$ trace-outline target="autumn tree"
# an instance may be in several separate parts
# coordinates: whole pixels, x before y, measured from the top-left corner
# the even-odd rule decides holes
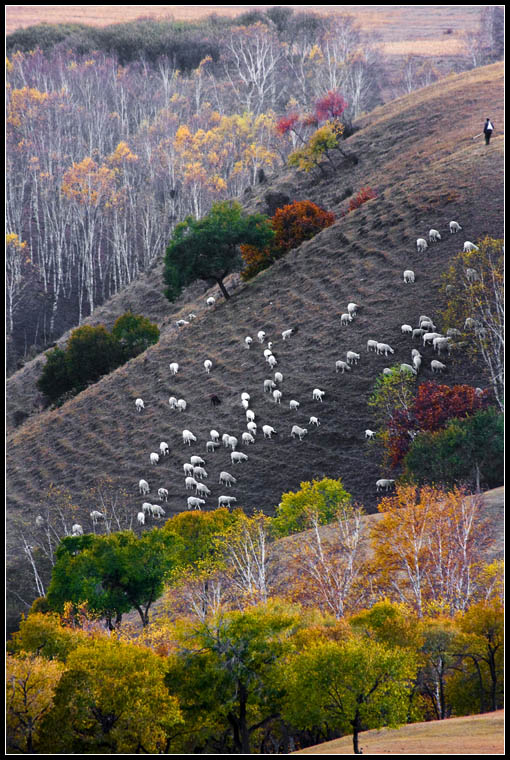
[[[190,216],[183,222],[177,225],[166,252],[164,278],[166,285],[165,296],[172,301],[185,286],[196,279],[203,279],[217,283],[225,298],[230,298],[223,281],[227,275],[238,268],[241,262],[239,248],[240,244],[255,245],[262,248],[272,240],[274,234],[266,217],[260,214],[245,215],[239,203],[235,202],[214,203],[210,212],[199,221]]]
[[[316,516],[317,524],[326,524],[332,522],[342,509],[346,508],[350,504],[351,496],[345,489],[340,479],[323,478],[325,479],[308,482],[303,482],[299,491],[284,493],[273,517],[271,523],[271,532],[276,537],[281,537],[305,530],[309,524],[309,520],[312,515]]]

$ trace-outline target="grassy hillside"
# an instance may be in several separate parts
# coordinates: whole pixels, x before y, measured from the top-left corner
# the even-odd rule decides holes
[[[415,754],[419,755],[454,754],[504,754],[504,710],[472,716],[451,718],[443,721],[434,721],[407,725],[399,729],[385,729],[367,731],[360,735],[360,743],[364,754],[400,754],[404,755]],[[306,754],[323,755],[352,754],[352,737],[343,738],[307,748],[290,754]]]
[[[337,214],[337,222],[247,284],[237,288],[230,300],[207,309],[198,284],[188,303],[169,305],[162,298],[159,266],[101,310],[105,323],[110,326],[121,302],[159,322],[162,331],[159,343],[58,409],[33,416],[8,437],[7,496],[9,515],[8,562],[11,569],[20,561],[13,537],[15,524],[35,520],[34,504],[52,482],[68,488],[79,507],[79,521],[90,530],[89,510],[96,507],[89,489],[105,474],[130,493],[134,514],[141,508],[137,483],[142,476],[150,482],[152,501],[160,485],[169,489],[167,516],[187,508],[182,465],[194,453],[205,458],[211,495],[206,506],[213,509],[225,488],[218,485],[218,473],[225,468],[239,478],[231,493],[247,511],[260,508],[271,515],[283,492],[296,489],[301,481],[325,476],[342,478],[347,490],[370,511],[376,510],[375,480],[382,475],[377,450],[364,441],[363,430],[374,425],[366,403],[376,377],[389,361],[364,350],[369,337],[388,342],[395,348],[394,362],[410,361],[411,339],[400,334],[401,323],[416,325],[420,313],[435,317],[441,305],[438,290],[441,273],[466,240],[503,235],[503,64],[494,65],[452,77],[375,110],[358,124],[359,129],[344,145],[360,159],[356,167],[344,166],[326,181],[288,171],[242,196],[246,210],[265,210],[264,195],[270,190],[285,193],[293,200],[310,199]],[[250,456],[247,463],[232,466],[226,448],[207,455],[205,447],[211,427],[240,437],[246,426],[239,393],[249,391],[260,431],[255,445],[238,447]],[[264,378],[272,376],[256,340],[250,350],[244,348],[244,337],[264,328],[284,376],[282,406],[275,405],[262,390]],[[447,382],[487,386],[484,370],[460,358],[448,360]],[[342,219],[347,187],[355,191],[367,184],[377,189],[379,197]],[[32,364],[32,381],[23,383],[18,372],[11,380],[20,389],[17,404],[28,410],[34,402]],[[429,247],[425,256],[416,254],[415,238],[426,235],[431,226],[442,231],[443,241]],[[359,351],[362,361],[347,375],[335,374],[334,364],[349,350]],[[289,437],[293,423],[306,427],[311,414],[318,414],[322,423],[300,442]],[[497,130],[490,146],[471,138],[481,130],[486,115],[494,121]],[[169,443],[172,454],[156,467],[149,464],[149,455],[163,439]],[[340,327],[340,315],[350,300],[362,305],[357,318],[349,327]],[[197,319],[180,331],[175,330],[176,306],[181,314],[196,310]],[[184,397],[189,405],[184,413],[169,410],[168,396]],[[192,429],[198,440],[191,448],[182,444],[182,428]],[[263,440],[260,429],[267,422],[280,433],[274,440]],[[427,349],[420,380],[430,379],[431,349]],[[408,267],[416,272],[416,284],[405,286],[401,273]],[[450,236],[447,223],[454,218],[464,227],[461,234]],[[311,400],[315,386],[326,391],[323,404]],[[289,341],[281,342],[282,329],[299,328]],[[176,360],[181,368],[176,378],[170,376],[168,363]],[[290,412],[287,402],[293,397],[302,403],[298,412]],[[133,402],[140,395],[147,409],[138,415]],[[214,392],[223,402],[213,409],[208,399]],[[208,377],[202,365],[206,357],[214,362]]]

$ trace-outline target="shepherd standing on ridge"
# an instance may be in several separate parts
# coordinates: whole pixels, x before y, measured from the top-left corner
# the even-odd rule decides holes
[[[489,145],[492,134],[494,129],[494,125],[492,123],[489,118],[487,118],[484,127],[485,141],[486,145]]]

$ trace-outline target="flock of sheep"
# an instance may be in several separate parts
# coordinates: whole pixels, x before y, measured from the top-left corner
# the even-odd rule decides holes
[[[461,335],[460,331],[452,328],[444,336],[434,331],[436,327],[430,317],[421,314],[416,329],[408,324],[401,325],[401,333],[414,339],[421,338],[424,346],[431,345],[440,357],[443,351],[449,355],[452,347],[452,338]],[[203,481],[208,475],[203,458],[194,454],[183,466],[185,489],[196,492],[187,498],[187,509],[200,509],[212,492]],[[230,462],[232,466],[248,461],[248,455],[238,450],[238,438],[225,432],[220,440],[220,433],[213,428],[205,445],[207,453],[213,453],[222,445],[230,450]],[[247,429],[241,436],[242,444],[247,446],[255,444],[258,427],[255,413],[250,407],[250,395],[243,391],[240,395],[241,405],[245,411]],[[271,393],[275,405],[281,405],[283,396],[283,373],[277,369],[273,378],[266,378],[263,383],[263,393]],[[144,502],[137,516],[138,525],[144,525],[148,515],[158,519],[166,515],[162,505]],[[335,372],[348,373],[360,362],[361,354],[347,350],[345,360],[335,361]],[[263,355],[270,369],[274,370],[278,361],[272,350],[272,341],[266,342],[266,331],[260,330],[257,334],[258,344],[266,344]],[[365,350],[386,357],[394,354],[394,349],[387,343],[369,339]],[[417,375],[421,368],[422,356],[417,348],[411,350],[411,364],[402,363],[399,370]],[[171,452],[167,442],[161,440],[158,452],[150,452],[149,457],[150,464],[156,466]],[[358,304],[351,302],[340,318],[341,327],[347,326],[354,321],[359,308]],[[225,470],[220,470],[218,484],[230,487],[237,483],[237,479]],[[170,409],[186,412],[187,400],[170,396],[169,403]],[[389,491],[394,487],[395,479],[383,479],[376,481],[376,492]],[[289,435],[301,441],[308,432],[307,428],[294,424]],[[190,446],[198,440],[190,429],[182,429],[183,446]],[[225,506],[229,507],[237,501],[236,497],[222,494],[218,498],[218,507]],[[261,427],[264,439],[270,439],[279,433],[270,425],[264,423]],[[147,496],[150,492],[149,481],[141,478],[138,485],[140,495]],[[434,358],[430,364],[432,372],[444,372],[446,365]],[[312,391],[312,400],[322,402],[325,391],[315,387]],[[425,238],[418,238],[416,243],[418,253],[422,253],[429,247]],[[440,242],[441,234],[432,228],[429,232],[429,243]],[[98,510],[93,510],[90,515],[94,527],[104,516]],[[416,280],[413,270],[405,270],[403,282],[412,283]],[[287,342],[298,328],[289,328],[281,333],[282,340]],[[168,489],[161,487],[157,492],[159,501],[168,501]],[[466,269],[466,278],[470,283],[479,277],[474,269]],[[141,412],[146,408],[143,399],[138,397],[135,401],[136,412]],[[180,369],[178,362],[170,362],[169,367],[171,375],[176,376]],[[289,398],[289,409],[298,412],[301,402]],[[320,424],[319,416],[311,416],[307,425],[318,428]],[[83,527],[76,523],[72,528],[72,536],[83,535]],[[187,325],[196,316],[191,312],[186,320],[180,320],[176,323],[179,327]],[[209,358],[202,363],[208,376],[214,365]],[[451,221],[449,225],[450,233],[455,233],[462,229],[457,222]],[[467,318],[464,328],[477,328],[476,322],[471,318]],[[245,349],[250,349],[254,341],[250,335],[244,338]],[[463,251],[478,250],[473,243],[465,241]],[[364,439],[374,440],[376,433],[367,428]],[[216,300],[212,296],[206,299],[207,307],[212,307]],[[45,521],[39,515],[36,520],[37,527],[43,527]],[[221,403],[217,396],[211,396],[211,404]],[[383,368],[383,375],[393,371],[389,368]]]

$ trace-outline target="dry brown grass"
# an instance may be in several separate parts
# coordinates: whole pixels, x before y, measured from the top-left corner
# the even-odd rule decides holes
[[[240,477],[233,494],[248,512],[259,507],[270,514],[283,493],[312,478],[341,477],[347,490],[370,512],[376,511],[375,481],[382,476],[376,447],[367,446],[362,432],[373,425],[367,403],[375,378],[388,361],[365,351],[367,338],[386,339],[395,349],[394,362],[408,361],[412,344],[400,331],[401,323],[415,323],[420,313],[437,313],[441,305],[438,289],[442,272],[466,239],[503,235],[503,66],[496,65],[462,75],[379,108],[360,122],[360,129],[345,144],[361,158],[357,166],[325,180],[284,172],[272,178],[271,189],[287,192],[293,200],[309,199],[339,215],[335,224],[236,291],[228,302],[218,301],[211,310],[205,306],[204,284],[198,284],[172,306],[161,295],[161,265],[100,309],[91,322],[111,324],[128,306],[158,321],[162,329],[159,343],[58,409],[35,415],[8,438],[7,477],[9,567],[20,562],[11,527],[18,522],[34,520],[37,501],[51,481],[70,490],[79,508],[85,529],[90,528],[88,514],[95,505],[89,490],[102,475],[108,475],[131,494],[133,512],[139,511],[138,479],[148,478],[153,495],[161,485],[169,489],[168,516],[186,507],[182,464],[193,452],[205,457],[212,495],[206,506],[217,507],[219,470],[226,469]],[[209,455],[204,451],[211,427],[241,437],[246,419],[239,400],[242,389],[250,392],[258,425],[272,424],[280,435],[248,447],[249,462],[233,467],[224,447]],[[264,378],[272,376],[256,340],[250,350],[244,349],[244,337],[265,328],[284,376],[284,403],[278,408],[262,390]],[[19,408],[31,408],[38,359],[10,379],[7,394]],[[349,185],[356,190],[367,184],[378,189],[379,197],[342,219],[340,213],[345,206],[335,201]],[[452,359],[446,382],[487,386],[482,366]],[[442,243],[429,247],[426,258],[416,256],[415,240],[432,226],[444,232]],[[334,364],[349,349],[363,354],[360,364],[348,375],[335,374]],[[289,437],[294,422],[306,427],[310,415],[319,413],[322,424],[300,442]],[[482,141],[471,141],[489,113],[498,130],[488,150]],[[241,197],[247,211],[264,210],[267,184]],[[354,324],[341,328],[338,317],[351,299],[362,305]],[[170,444],[171,454],[158,467],[149,466],[149,455],[163,439]],[[168,396],[184,397],[189,403],[186,413],[170,412]],[[180,332],[174,326],[174,320],[192,310],[198,318]],[[199,441],[192,449],[182,445],[182,428],[192,429]],[[414,287],[403,285],[401,272],[410,266],[417,273]],[[447,224],[455,218],[464,226],[461,235],[449,236]],[[202,363],[211,351],[216,363],[210,376],[206,375]],[[421,379],[432,379],[429,368],[432,351],[426,351]],[[314,386],[327,391],[322,405],[311,400]],[[284,344],[279,333],[292,325],[300,329]],[[176,378],[169,377],[168,362],[176,360],[182,367]],[[298,415],[287,408],[290,397],[302,402]],[[209,405],[209,394],[216,393],[224,402],[215,409]],[[138,415],[133,404],[140,395],[148,408]]]
[[[459,755],[474,754],[504,754],[504,709],[493,712],[479,715],[451,718],[446,720],[412,724],[398,729],[385,729],[367,731],[360,735],[360,744],[364,754],[432,755],[441,754]],[[310,754],[323,755],[353,754],[352,737],[347,736],[340,739],[313,746],[290,754]]]

